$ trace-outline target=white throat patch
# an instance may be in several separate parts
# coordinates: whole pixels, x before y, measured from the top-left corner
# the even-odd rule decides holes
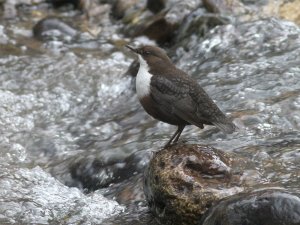
[[[139,59],[140,66],[138,72],[136,79],[136,89],[138,98],[140,99],[149,94],[150,90],[150,84],[152,75],[149,72],[149,68],[146,61],[141,57],[143,56],[138,55]]]

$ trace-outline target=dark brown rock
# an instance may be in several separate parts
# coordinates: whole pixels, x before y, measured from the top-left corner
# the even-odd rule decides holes
[[[218,224],[227,225],[300,225],[300,194],[277,189],[266,190],[255,191],[247,193],[243,193],[228,197],[222,200],[208,211],[204,216],[200,224],[203,225],[220,225]]]
[[[73,7],[77,7],[76,8],[80,6],[80,4],[81,0],[50,0],[48,1],[52,3],[54,7],[60,7],[66,4],[71,4],[75,6]]]
[[[150,38],[150,39],[158,41],[159,43],[163,43],[171,40],[173,36],[173,33],[177,27],[177,25],[175,24],[169,23],[165,18],[165,13],[160,13],[162,14],[158,14],[153,17],[148,21],[144,23],[138,24],[140,25],[135,26],[130,35],[131,36],[135,37],[144,35]]]
[[[145,175],[145,179],[144,190],[150,209],[163,224],[195,224],[200,221],[202,215],[214,202],[232,194],[240,192],[244,189],[237,186],[237,180],[239,180],[239,176],[233,175],[231,171],[231,167],[234,162],[231,156],[221,151],[208,146],[196,145],[175,145],[157,152],[151,161]]]
[[[19,9],[23,7],[18,7],[24,5],[26,5],[27,6],[40,4],[46,0],[17,0],[19,1],[13,0],[0,0],[1,14],[2,14],[1,17],[3,16],[3,18],[8,19],[14,19],[19,16],[18,15]]]
[[[146,36],[153,40],[159,42],[160,44],[171,41],[174,37],[176,31],[186,16],[199,6],[199,1],[193,0],[187,1],[175,1],[167,5],[163,10],[158,13],[154,15],[148,11],[145,11],[142,9],[135,10],[124,17],[123,22],[128,23],[123,32],[128,36],[133,37],[142,36]]]
[[[112,6],[112,8],[111,12],[112,16],[116,19],[122,19],[126,13],[127,10],[136,4],[137,4],[138,0],[116,0]]]
[[[157,13],[164,9],[166,5],[166,1],[168,0],[147,0],[147,8],[154,13]]]

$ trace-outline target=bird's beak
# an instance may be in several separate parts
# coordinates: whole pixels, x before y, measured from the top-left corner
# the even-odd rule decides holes
[[[129,45],[126,45],[127,48],[134,52],[138,54],[138,49],[136,49],[133,47]]]

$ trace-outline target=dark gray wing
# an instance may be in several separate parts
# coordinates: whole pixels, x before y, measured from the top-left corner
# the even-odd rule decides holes
[[[166,107],[165,108],[172,111],[169,112],[186,121],[203,129],[203,124],[213,124],[220,128],[223,132],[228,133],[232,133],[235,128],[234,124],[226,118],[226,117],[203,89],[193,80],[189,77],[179,77],[181,78],[165,77],[156,75],[151,78],[151,96],[156,103]]]

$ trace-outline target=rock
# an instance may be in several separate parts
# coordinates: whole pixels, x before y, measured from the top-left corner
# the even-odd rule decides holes
[[[43,41],[57,39],[57,38],[64,39],[69,39],[75,37],[79,32],[67,24],[57,18],[52,17],[48,17],[41,20],[33,27],[33,34],[36,39]]]
[[[8,2],[10,3],[5,3],[3,6],[3,17],[6,19],[11,19],[17,16],[17,11],[16,6],[14,2],[12,3]]]
[[[154,13],[157,13],[164,9],[166,5],[167,0],[147,0],[147,8]]]
[[[2,9],[3,7],[3,18],[8,19],[15,19],[15,17],[18,17],[18,9],[20,5],[34,5],[39,4],[45,1],[43,0],[17,0],[19,1],[13,0],[3,0],[3,2],[0,1],[0,5]]]
[[[159,219],[162,224],[195,224],[200,221],[202,214],[215,202],[227,196],[240,192],[244,189],[236,185],[239,176],[233,174],[231,167],[235,162],[230,155],[208,146],[196,145],[176,145],[169,148],[157,152],[151,161],[145,173],[145,178],[144,189],[146,198],[150,209]]]
[[[299,25],[300,25],[300,2],[299,0],[295,0],[293,1],[292,1],[285,3],[280,6],[280,11],[279,11],[281,18],[288,20],[293,21]]]
[[[124,160],[112,160],[108,162],[92,157],[85,157],[79,160],[70,167],[70,170],[74,185],[80,187],[89,191],[93,191],[98,189],[107,187],[111,184],[120,182],[130,178],[135,175],[141,173],[148,162],[150,157],[150,152],[143,151],[139,151],[131,155]]]
[[[167,42],[171,40],[173,36],[173,32],[174,32],[177,26],[174,24],[170,23],[165,19],[165,15],[166,14],[163,13],[156,15],[153,17],[148,21],[144,23],[142,23],[136,26],[135,25],[133,30],[129,30],[129,36],[137,37],[138,36],[144,36],[144,35],[153,40],[155,40],[160,43],[162,43]]]
[[[285,20],[293,21],[294,22],[299,25],[300,25],[300,1],[296,0],[284,1],[286,0],[280,0],[278,1],[263,1],[255,6],[255,10],[256,10],[258,15],[260,15],[260,18],[264,18],[273,17],[277,18],[279,17]]]
[[[125,205],[129,207],[133,204],[138,202],[144,202],[145,198],[143,190],[143,178],[142,174],[136,174],[120,183],[110,185],[110,187],[106,189],[105,193],[103,195],[108,198],[116,200],[119,204]]]
[[[238,0],[203,0],[203,3],[209,12],[221,14],[239,14],[247,12],[243,4]]]
[[[199,74],[206,74],[215,71],[223,71],[218,74],[218,79],[223,79],[225,75],[229,73],[222,70],[228,70],[228,65],[238,66],[239,71],[247,71],[246,77],[254,76],[257,72],[250,71],[245,69],[251,64],[253,66],[269,55],[275,54],[282,60],[269,61],[272,67],[284,68],[288,68],[294,64],[288,66],[285,59],[299,54],[299,28],[290,22],[279,20],[273,18],[244,23],[237,25],[228,25],[216,27],[209,32],[204,39],[198,34],[194,35],[190,33],[186,38],[177,44],[186,50],[184,54],[179,56],[178,67],[182,66],[182,69],[191,71],[192,76],[199,76]],[[268,71],[267,67],[260,71]],[[192,62],[188,66],[185,62]],[[243,59],[247,63],[241,63]],[[275,74],[283,73],[279,71]],[[234,94],[237,92],[232,89]],[[193,62],[196,57],[197,60]]]
[[[137,4],[138,0],[116,0],[112,6],[111,12],[112,16],[116,19],[122,19],[126,13],[127,10],[132,7],[136,4]]]
[[[183,39],[192,35],[204,36],[209,30],[219,25],[229,24],[232,20],[231,17],[218,14],[211,13],[207,13],[203,8],[198,8],[187,16],[182,23],[179,28],[177,32],[176,39],[176,43]]]
[[[77,8],[80,6],[82,0],[49,0],[50,3],[53,4],[54,7],[60,7],[67,4],[70,4]]]
[[[174,36],[176,30],[182,22],[185,17],[200,5],[199,1],[193,0],[187,1],[172,1],[172,4],[168,4],[163,11],[158,12],[160,13],[154,15],[149,13],[149,11],[143,11],[141,8],[140,11],[135,11],[125,17],[124,18],[124,22],[128,24],[124,29],[124,33],[128,36],[133,37],[142,36],[146,36],[153,40],[157,41],[159,43],[163,43],[171,41]]]
[[[100,26],[100,27],[110,23],[110,19],[111,5],[109,4],[101,4],[94,0],[86,0],[81,3],[81,8],[84,13],[90,24],[91,25]],[[100,29],[99,26],[98,29]]]
[[[246,225],[300,225],[300,194],[281,190],[261,190],[248,193],[243,193],[232,196],[222,200],[214,206],[204,215],[202,221],[198,224],[205,225]]]
[[[89,26],[88,31],[92,34],[97,33],[98,35],[99,31],[95,32],[96,26],[100,29],[99,26],[103,25],[108,23],[109,17],[109,13],[111,10],[111,4],[106,3],[106,1],[90,0],[51,0],[50,2],[52,3],[54,7],[60,7],[66,4],[70,4],[74,6],[74,8],[78,9],[83,12],[84,17],[82,17],[83,21],[82,20],[81,25],[87,26],[83,23],[89,23],[90,27]],[[95,27],[92,26],[94,25]]]
[[[105,199],[102,194],[98,192],[91,193],[90,195],[86,195],[76,188],[70,188],[66,186],[43,169],[38,166],[31,168],[20,168],[16,167],[12,170],[1,171],[2,177],[0,181],[1,190],[0,195],[1,201],[6,202],[1,205],[1,224],[103,224],[102,222],[105,218],[109,218],[124,211],[124,207],[119,205],[116,201]],[[10,214],[5,214],[5,212],[14,212]]]
[[[140,16],[144,12],[146,3],[146,0],[140,0],[142,1],[134,0],[117,0],[112,4],[111,15],[114,17],[112,18],[118,19],[116,20],[122,19],[122,22],[126,24],[131,22]]]

